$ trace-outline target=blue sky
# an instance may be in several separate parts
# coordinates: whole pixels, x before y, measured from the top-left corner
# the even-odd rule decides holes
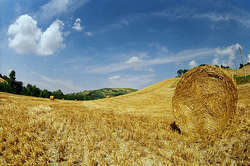
[[[176,71],[181,68],[190,68],[203,63],[209,64],[228,65],[234,68],[239,66],[240,60],[238,48],[242,47],[245,61],[250,61],[250,0],[206,0],[202,1],[192,0],[181,0],[177,1],[169,0],[68,0],[0,0],[0,73],[7,75],[12,68],[16,71],[17,79],[27,83],[34,84],[41,88],[52,90],[61,89],[64,93],[75,92],[90,89],[96,89],[108,87],[133,88],[141,89],[156,82],[177,76]]]

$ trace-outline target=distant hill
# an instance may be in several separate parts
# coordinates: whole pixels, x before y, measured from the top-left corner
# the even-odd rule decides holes
[[[82,92],[75,93],[65,94],[65,99],[71,100],[75,99],[80,100],[92,100],[99,99],[103,98],[112,97],[123,95],[133,92],[136,92],[137,90],[138,89],[126,88],[102,88],[104,89],[92,90],[86,90]]]
[[[85,94],[83,95],[90,96],[97,93],[102,93],[104,97],[108,97],[106,96],[112,97],[121,95],[126,94],[137,91],[137,89],[127,88],[102,88],[104,89],[92,90],[86,90],[81,93]]]
[[[246,75],[250,75],[250,64],[249,63],[247,64],[242,68],[240,69],[222,69],[227,72],[229,73],[227,74],[238,76],[239,77],[240,76],[244,76],[244,72],[246,69]]]

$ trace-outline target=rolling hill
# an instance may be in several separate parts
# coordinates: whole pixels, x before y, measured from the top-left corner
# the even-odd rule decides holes
[[[99,99],[107,97],[113,97],[121,95],[124,95],[132,92],[136,92],[137,90],[138,89],[126,88],[102,88],[104,89],[92,90],[86,90],[82,92],[76,93],[79,95],[88,100]]]
[[[231,123],[222,135],[200,139],[192,139],[171,129],[170,125],[175,121],[172,111],[171,100],[179,78],[172,78],[174,79],[165,80],[133,93],[111,98],[88,101],[73,101],[59,100],[51,101],[47,99],[15,95],[6,93],[0,93],[0,162],[4,165],[12,164],[13,165],[47,165],[51,164],[70,165],[249,165],[249,146],[250,83],[238,85],[239,97],[237,111]]]

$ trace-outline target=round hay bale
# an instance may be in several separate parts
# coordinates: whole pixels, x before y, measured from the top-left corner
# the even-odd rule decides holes
[[[176,123],[181,131],[189,135],[202,135],[206,133],[211,135],[219,132],[223,130],[227,124],[234,114],[236,109],[237,104],[238,96],[237,86],[230,76],[223,72],[220,68],[213,66],[200,66],[193,69],[184,74],[178,83],[172,100],[173,111],[176,119]]]
[[[7,81],[0,77],[0,83],[6,83],[7,85]]]
[[[54,96],[50,96],[50,100],[54,100]]]

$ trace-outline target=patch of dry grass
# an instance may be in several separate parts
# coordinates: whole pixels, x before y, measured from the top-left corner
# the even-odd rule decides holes
[[[174,119],[168,112],[171,111],[171,97],[175,88],[170,86],[176,83],[176,79],[159,83],[136,93],[118,97],[88,102],[55,100],[44,99],[0,93],[0,163],[3,165],[43,165],[55,163],[62,165],[249,165],[249,124],[250,98],[246,99],[241,92],[250,92],[249,84],[239,88],[239,100],[238,109],[230,125],[223,134],[198,140],[190,138],[183,134],[179,134],[171,129],[170,126]]]

